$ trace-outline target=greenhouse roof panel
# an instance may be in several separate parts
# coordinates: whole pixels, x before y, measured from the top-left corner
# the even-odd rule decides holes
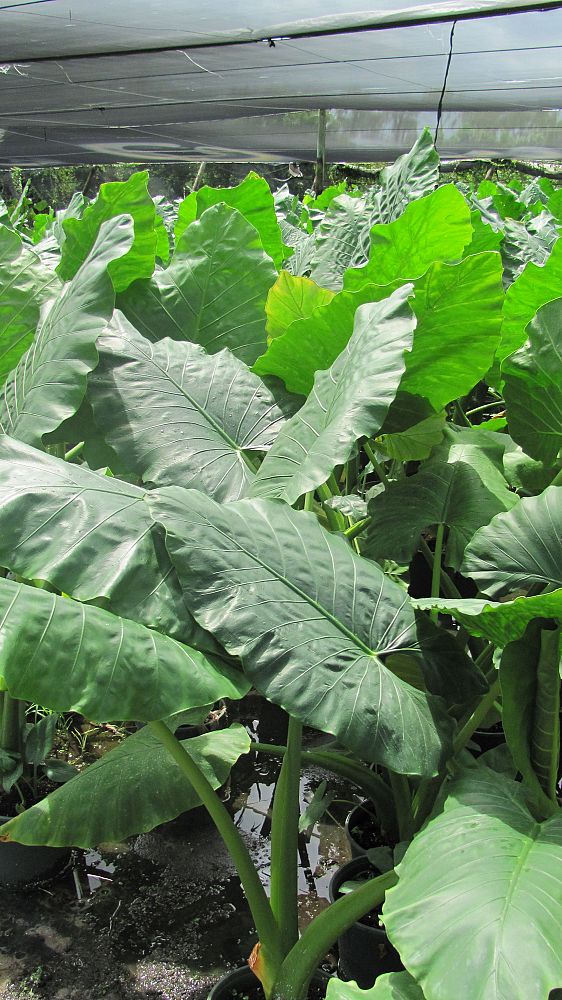
[[[383,12],[357,0],[351,13],[340,0],[311,0],[303,21],[301,3],[288,1],[280,24],[278,3],[235,2],[193,5],[177,0],[98,1],[95,5],[63,0],[4,1],[0,8],[0,164],[34,164],[166,159],[311,159],[316,155],[317,109],[328,109],[327,159],[371,160],[392,158],[409,147],[412,130],[424,123],[434,128],[452,45],[438,146],[443,156],[516,155],[560,159],[560,110],[562,106],[562,2],[545,0],[533,11],[529,0],[425,3],[386,0]],[[481,124],[486,113],[494,115],[484,129]]]

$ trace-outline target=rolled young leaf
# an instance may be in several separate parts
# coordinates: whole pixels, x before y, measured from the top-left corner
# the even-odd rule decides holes
[[[255,478],[251,452],[262,452],[270,448],[286,418],[266,385],[227,349],[210,356],[198,345],[165,338],[152,345],[117,311],[105,334],[99,340],[100,364],[89,380],[89,398],[98,425],[127,468],[141,476],[145,482],[159,486],[170,485],[198,488],[220,501],[238,499]]]
[[[6,381],[3,397],[0,401],[0,430],[36,447],[42,447],[43,435],[54,430],[77,411],[85,395],[87,374],[95,367],[98,359],[95,342],[113,312],[115,293],[108,271],[109,263],[123,256],[132,244],[133,235],[131,219],[121,215],[101,225],[96,241],[86,259],[70,283],[64,286],[60,294],[42,320],[33,343]]]
[[[515,996],[531,1000],[544,1000],[562,981],[562,953],[559,946],[559,930],[562,919],[562,811],[539,824],[527,809],[524,786],[482,766],[463,773],[445,785],[444,796],[426,826],[415,836],[397,870],[398,884],[387,892],[382,914],[387,932],[409,972],[430,1000],[512,1000]]]
[[[146,832],[201,804],[195,791],[159,739],[147,727],[131,736],[40,802],[0,827],[0,839],[34,845],[92,847],[104,842],[119,842],[132,835]],[[232,767],[242,754],[249,752],[252,743],[244,727],[234,723],[229,729],[206,734],[182,742],[183,747],[188,751],[215,790],[226,781]]]
[[[317,372],[312,393],[302,407],[280,432],[249,490],[249,496],[279,497],[291,504],[305,493],[326,482],[334,467],[347,462],[358,439],[378,433],[398,389],[405,367],[405,353],[411,349],[416,322],[408,302],[414,286],[406,285],[381,302],[360,307],[356,314],[354,331],[347,345],[328,371]]]
[[[241,672],[224,661],[211,658],[160,633],[96,607],[82,604],[65,597],[5,579],[0,579],[0,676],[2,686],[15,698],[34,702],[57,711],[77,711],[98,722],[118,720],[159,720],[175,713],[211,703],[223,697],[238,698],[248,692],[249,684]]]
[[[230,653],[241,656],[247,676],[266,697],[310,725],[333,734],[362,758],[382,763],[402,773],[433,774],[450,752],[453,723],[439,697],[413,687],[391,671],[393,654],[402,653],[431,678],[432,662],[426,665],[409,599],[401,587],[388,579],[376,565],[356,555],[346,541],[324,530],[313,514],[294,510],[279,502],[251,500],[221,506],[200,493],[172,487],[152,494],[149,500],[155,518],[166,528],[166,543],[178,571],[190,610],[204,627],[211,630]]]

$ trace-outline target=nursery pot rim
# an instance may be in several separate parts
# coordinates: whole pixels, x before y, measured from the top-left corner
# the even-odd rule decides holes
[[[223,993],[223,990],[233,988],[237,986],[241,988],[245,986],[255,987],[259,982],[247,964],[235,968],[226,973],[212,988],[208,995],[207,1000],[231,1000],[231,993]],[[332,975],[319,968],[314,974],[311,981],[321,985],[327,984]]]

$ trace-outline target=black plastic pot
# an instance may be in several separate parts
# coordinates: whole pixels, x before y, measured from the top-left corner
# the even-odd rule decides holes
[[[350,848],[353,859],[364,858],[369,848],[377,845],[375,844],[369,845],[369,847],[363,847],[356,839],[353,832],[355,828],[365,820],[371,819],[373,807],[369,808],[370,802],[356,805],[348,815],[345,824],[345,832]]]
[[[400,957],[389,941],[383,928],[370,926],[358,921],[338,938],[339,961],[338,974],[343,980],[355,980],[362,989],[371,988],[380,974],[403,970]],[[329,895],[332,902],[340,897],[340,886],[346,881],[356,879],[367,872],[377,873],[363,855],[353,859],[334,873],[329,888]]]
[[[253,998],[263,997],[263,992],[260,983],[247,965],[236,969],[226,975],[216,984],[208,995],[208,1000],[240,1000],[248,994]],[[312,983],[314,989],[309,992],[310,1000],[319,1000],[324,997],[330,976],[319,969],[313,978]]]
[[[71,848],[57,848],[42,846],[33,846],[23,845],[16,842],[0,842],[0,887],[19,888],[25,885],[44,882],[58,874],[70,860],[71,854]],[[0,816],[0,824],[6,823],[12,817]]]

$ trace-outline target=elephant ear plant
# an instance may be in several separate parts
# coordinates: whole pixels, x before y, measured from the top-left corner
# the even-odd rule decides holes
[[[311,976],[339,935],[383,900],[383,921],[407,971],[379,980],[368,997],[543,1000],[562,980],[557,931],[562,915],[562,816],[558,799],[560,661],[560,417],[560,300],[536,302],[530,316],[524,270],[510,288],[509,347],[499,242],[452,184],[437,189],[437,157],[426,134],[365,199],[360,235],[351,197],[338,195],[310,226],[312,279],[276,270],[284,251],[271,197],[256,177],[222,194],[204,188],[181,205],[170,266],[150,274],[159,238],[143,186],[135,187],[131,221],[111,214],[125,203],[111,191],[68,225],[58,273],[68,281],[42,318],[32,347],[8,379],[0,413],[0,565],[27,583],[0,579],[0,672],[9,695],[104,720],[140,719],[150,724],[57,791],[1,828],[1,836],[29,843],[90,845],[145,830],[203,802],[233,857],[254,918],[258,940],[251,962],[269,1000],[305,1000]],[[390,845],[408,843],[401,864],[340,898],[297,932],[297,849],[300,769],[310,759],[350,779],[370,799]],[[216,790],[250,742],[242,726],[181,742],[172,733],[177,712],[202,716],[218,697],[241,698],[251,685],[288,714],[286,747],[253,746],[284,758],[273,803],[269,899],[237,828]],[[474,732],[494,712],[502,718],[508,750],[478,761],[467,750]],[[333,736],[332,746],[313,752],[301,749],[303,724]],[[354,985],[331,982],[330,998],[358,996]],[[427,583],[410,594],[419,561],[427,563]]]

